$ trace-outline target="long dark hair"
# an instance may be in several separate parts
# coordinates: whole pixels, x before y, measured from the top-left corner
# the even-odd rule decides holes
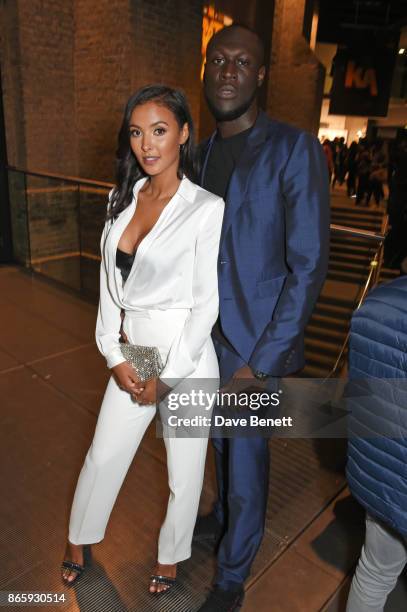
[[[187,123],[189,130],[188,140],[181,146],[178,173],[180,179],[184,173],[190,180],[195,181],[197,177],[196,164],[196,156],[194,140],[194,126],[186,98],[182,92],[160,84],[143,87],[130,97],[126,105],[122,123],[118,136],[118,148],[116,154],[116,185],[112,193],[107,218],[114,218],[132,202],[134,184],[141,178],[147,176],[138,163],[130,147],[130,118],[135,107],[152,101],[164,106],[174,114],[180,129]]]

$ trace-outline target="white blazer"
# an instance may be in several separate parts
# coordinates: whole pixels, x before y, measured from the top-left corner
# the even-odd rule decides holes
[[[176,193],[168,203],[154,226],[140,243],[128,278],[123,288],[121,273],[116,266],[116,250],[121,236],[136,210],[138,192],[147,179],[141,179],[135,184],[133,201],[115,220],[106,221],[101,240],[100,297],[96,328],[97,346],[106,359],[108,367],[112,368],[125,360],[120,349],[121,308],[127,311],[190,309],[182,330],[173,342],[161,378],[181,379],[191,375],[197,366],[218,314],[217,260],[224,209],[224,203],[222,199],[196,185],[184,177]]]

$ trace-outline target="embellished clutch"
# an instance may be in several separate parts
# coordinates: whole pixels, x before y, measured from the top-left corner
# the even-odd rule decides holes
[[[163,365],[161,357],[157,347],[134,345],[127,342],[121,344],[120,348],[123,356],[126,360],[136,371],[137,375],[142,382],[159,376],[163,369]]]

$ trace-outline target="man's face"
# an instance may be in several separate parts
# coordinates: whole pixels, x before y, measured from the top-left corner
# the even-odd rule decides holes
[[[231,121],[243,115],[249,108],[256,97],[258,88],[264,80],[265,69],[262,63],[261,51],[255,36],[246,30],[238,28],[231,28],[220,32],[209,44],[207,52],[204,77],[204,91],[209,108],[217,121]]]

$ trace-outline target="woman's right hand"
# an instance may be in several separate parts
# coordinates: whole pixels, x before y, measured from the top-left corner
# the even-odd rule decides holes
[[[134,368],[126,361],[125,361],[112,368],[112,372],[115,379],[117,383],[122,390],[126,391],[131,394],[133,398],[137,400],[137,396],[144,390],[144,384],[140,381]]]

